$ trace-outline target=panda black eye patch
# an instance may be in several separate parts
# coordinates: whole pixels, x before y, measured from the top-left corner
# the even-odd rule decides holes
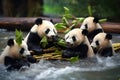
[[[53,28],[53,32],[56,34],[57,34],[54,29]]]
[[[44,32],[47,34],[49,33],[50,29],[48,29]]]
[[[99,41],[94,42],[97,44],[95,45],[99,45]]]
[[[25,50],[26,49],[22,48],[21,47],[20,54],[24,54],[23,53]]]
[[[74,35],[72,38],[75,43],[76,39]]]
[[[70,37],[68,36],[65,38],[68,39]]]
[[[86,25],[85,23],[85,29],[89,28],[88,27],[87,23]]]

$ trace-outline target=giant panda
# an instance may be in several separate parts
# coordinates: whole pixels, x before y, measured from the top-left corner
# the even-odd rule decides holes
[[[3,51],[0,56],[0,64],[2,64],[6,66],[7,68],[7,70],[16,70],[17,68],[17,70],[21,68],[23,66],[30,66],[30,63],[35,63],[36,61],[36,59],[31,56],[29,51],[27,47],[27,45],[22,39],[22,44],[20,45],[17,44],[16,40],[15,40],[11,38],[11,39],[8,40],[7,45]]]
[[[87,29],[88,31],[88,35],[87,36],[90,41],[91,42],[96,34],[101,33],[99,32],[104,32],[102,27],[99,23],[99,21],[97,17],[89,17],[85,18],[85,19],[81,25],[80,29]]]
[[[41,39],[45,36],[46,36],[48,41],[48,45],[45,47],[47,48],[53,45],[53,44],[57,39],[57,31],[54,25],[51,21],[47,20],[44,20],[40,18],[39,18],[35,20],[35,22],[34,26],[33,26],[28,34],[24,40],[27,44],[28,45],[28,49],[31,51],[32,51],[37,54],[43,54],[43,48],[40,44]]]
[[[82,58],[93,57],[94,55],[92,47],[91,47],[89,42],[87,36],[86,36],[88,32],[87,30],[83,30],[79,28],[74,28],[74,29],[68,32],[65,36],[65,40],[67,47],[64,51],[63,49],[63,52],[62,57],[65,58],[69,58],[79,56],[80,60]]]
[[[114,49],[113,51],[112,43],[111,38],[112,40],[112,35],[108,33],[98,33],[93,39],[92,43],[91,44],[91,45],[93,49],[95,54],[99,54],[97,55],[105,57],[112,56],[114,53]]]

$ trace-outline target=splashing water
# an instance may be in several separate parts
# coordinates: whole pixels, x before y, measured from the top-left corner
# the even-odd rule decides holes
[[[99,78],[98,76],[94,76],[95,74],[99,74],[100,77],[101,75],[102,80],[110,79],[109,80],[115,79],[119,77],[120,77],[120,75],[117,73],[120,73],[120,71],[115,73],[117,74],[113,76],[114,72],[115,69],[120,70],[118,67],[120,66],[120,58],[119,60],[120,55],[118,55],[116,56],[106,58],[102,58],[98,57],[93,59],[89,59],[81,60],[80,61],[73,64],[72,64],[69,62],[53,61],[54,62],[50,61],[47,61],[42,59],[39,63],[32,64],[31,67],[24,71],[18,71],[6,72],[4,68],[2,66],[1,68],[0,75],[0,79],[3,80],[80,80],[78,79],[85,80],[90,80],[91,77],[91,80],[95,79],[93,78],[96,77],[94,78]],[[103,76],[104,73],[106,77],[107,75],[107,78]],[[114,77],[110,78],[108,77],[111,77],[111,75]],[[100,79],[96,79],[94,80],[98,80]],[[6,77],[6,78],[3,77],[7,76]],[[1,74],[6,74],[4,75]]]
[[[116,53],[116,55],[107,58],[101,57],[96,56],[96,57],[91,59],[87,59],[81,60],[75,63],[71,64],[70,62],[64,61],[47,61],[42,59],[38,62],[40,63],[31,64],[31,67],[26,69],[27,70],[21,71],[23,70],[17,71],[8,72],[4,69],[6,68],[2,65],[0,65],[0,80],[119,80],[120,78],[120,54],[118,53]],[[1,48],[3,48],[3,43],[4,45],[8,37],[4,36],[0,38],[1,40],[0,44],[2,45]],[[9,34],[5,32],[4,31],[2,35],[2,32],[0,35],[2,36],[4,34],[8,35],[10,37],[14,37],[9,35],[14,35],[14,33],[11,33]],[[114,39],[117,38],[116,35]],[[5,42],[2,42],[3,41]]]

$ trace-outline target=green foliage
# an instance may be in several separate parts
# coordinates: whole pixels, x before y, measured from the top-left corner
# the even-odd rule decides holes
[[[62,23],[67,26],[68,24],[69,26],[69,23],[66,17],[63,16],[62,19]]]
[[[74,28],[75,24],[71,24],[73,25],[69,26],[69,28],[68,28],[64,31],[65,35],[67,33]]]
[[[92,11],[92,9],[90,5],[88,5],[88,10],[89,16],[93,16]]]
[[[18,45],[20,46],[22,44],[23,34],[20,30],[19,32],[16,28],[15,35],[16,39],[15,39]]]
[[[71,57],[70,60],[71,63],[75,63],[75,62],[79,61],[79,56],[75,57]]]
[[[66,44],[64,40],[63,39],[59,39],[57,43],[57,44],[61,46],[66,47]]]
[[[107,19],[105,17],[104,19],[100,19],[99,22],[102,23],[107,21]]]
[[[111,0],[113,1],[105,0],[63,0],[65,1],[60,0],[54,1],[56,0],[44,0],[44,13],[47,14],[48,14],[56,16],[61,16],[61,14],[64,14],[63,7],[65,6],[69,8],[69,9],[64,8],[66,9],[66,13],[69,12],[71,13],[75,16],[81,17],[81,16],[85,17],[89,15],[92,16],[96,15],[102,18],[108,18],[109,22],[111,18],[114,21],[113,19],[118,19],[116,20],[120,21],[119,16],[120,18],[120,10],[118,10],[120,6],[119,4],[120,2],[119,0]],[[89,9],[90,10],[91,7],[92,9],[93,10],[89,11],[88,12],[88,7]]]
[[[57,49],[54,53],[56,54],[54,55],[62,55],[62,51],[58,50]]]
[[[64,7],[64,13],[63,17],[67,19],[72,19],[73,17],[74,16],[70,13],[69,8],[65,7]]]
[[[41,45],[44,49],[48,43],[47,37],[45,35],[40,42]]]
[[[65,23],[56,23],[55,26],[57,30],[61,30],[66,28],[67,27],[63,24]]]

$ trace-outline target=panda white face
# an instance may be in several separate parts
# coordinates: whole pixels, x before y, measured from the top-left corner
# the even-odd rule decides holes
[[[65,35],[65,40],[67,44],[67,47],[75,47],[82,43],[84,41],[85,37],[81,32],[83,31],[80,29],[74,29],[70,31]]]
[[[97,29],[102,29],[102,28],[99,23],[98,25],[98,21],[99,22],[97,18],[91,17],[87,17],[83,22],[80,28],[83,29],[85,29],[89,31],[90,32],[91,32]]]
[[[13,39],[11,39],[8,42],[9,49],[8,50],[6,50],[6,54],[8,54],[9,56],[12,56],[12,57],[18,57],[19,58],[20,56],[27,56],[27,55],[30,55],[30,52],[28,51],[28,48],[26,43],[24,41],[22,41],[22,44],[20,46],[16,42],[15,40],[13,41]],[[8,51],[8,52],[7,51]],[[5,52],[4,53],[5,53]]]
[[[109,34],[104,33],[100,33],[96,35],[93,40],[91,44],[92,47],[98,49],[107,47],[111,46],[110,43],[109,39],[110,40],[111,39],[111,35]]]
[[[52,28],[46,28],[45,31],[45,33],[48,38],[52,38],[56,36],[57,36],[57,32],[56,29]]]
[[[27,44],[23,41],[22,42],[22,43],[20,47],[21,47],[19,53],[20,53],[24,56],[30,55],[30,52],[29,52]]]
[[[47,36],[49,39],[48,40],[53,38],[57,36],[57,31],[55,27],[52,23],[52,22],[45,20],[44,21],[43,19],[42,24],[39,25],[37,29],[37,32],[40,37]]]

